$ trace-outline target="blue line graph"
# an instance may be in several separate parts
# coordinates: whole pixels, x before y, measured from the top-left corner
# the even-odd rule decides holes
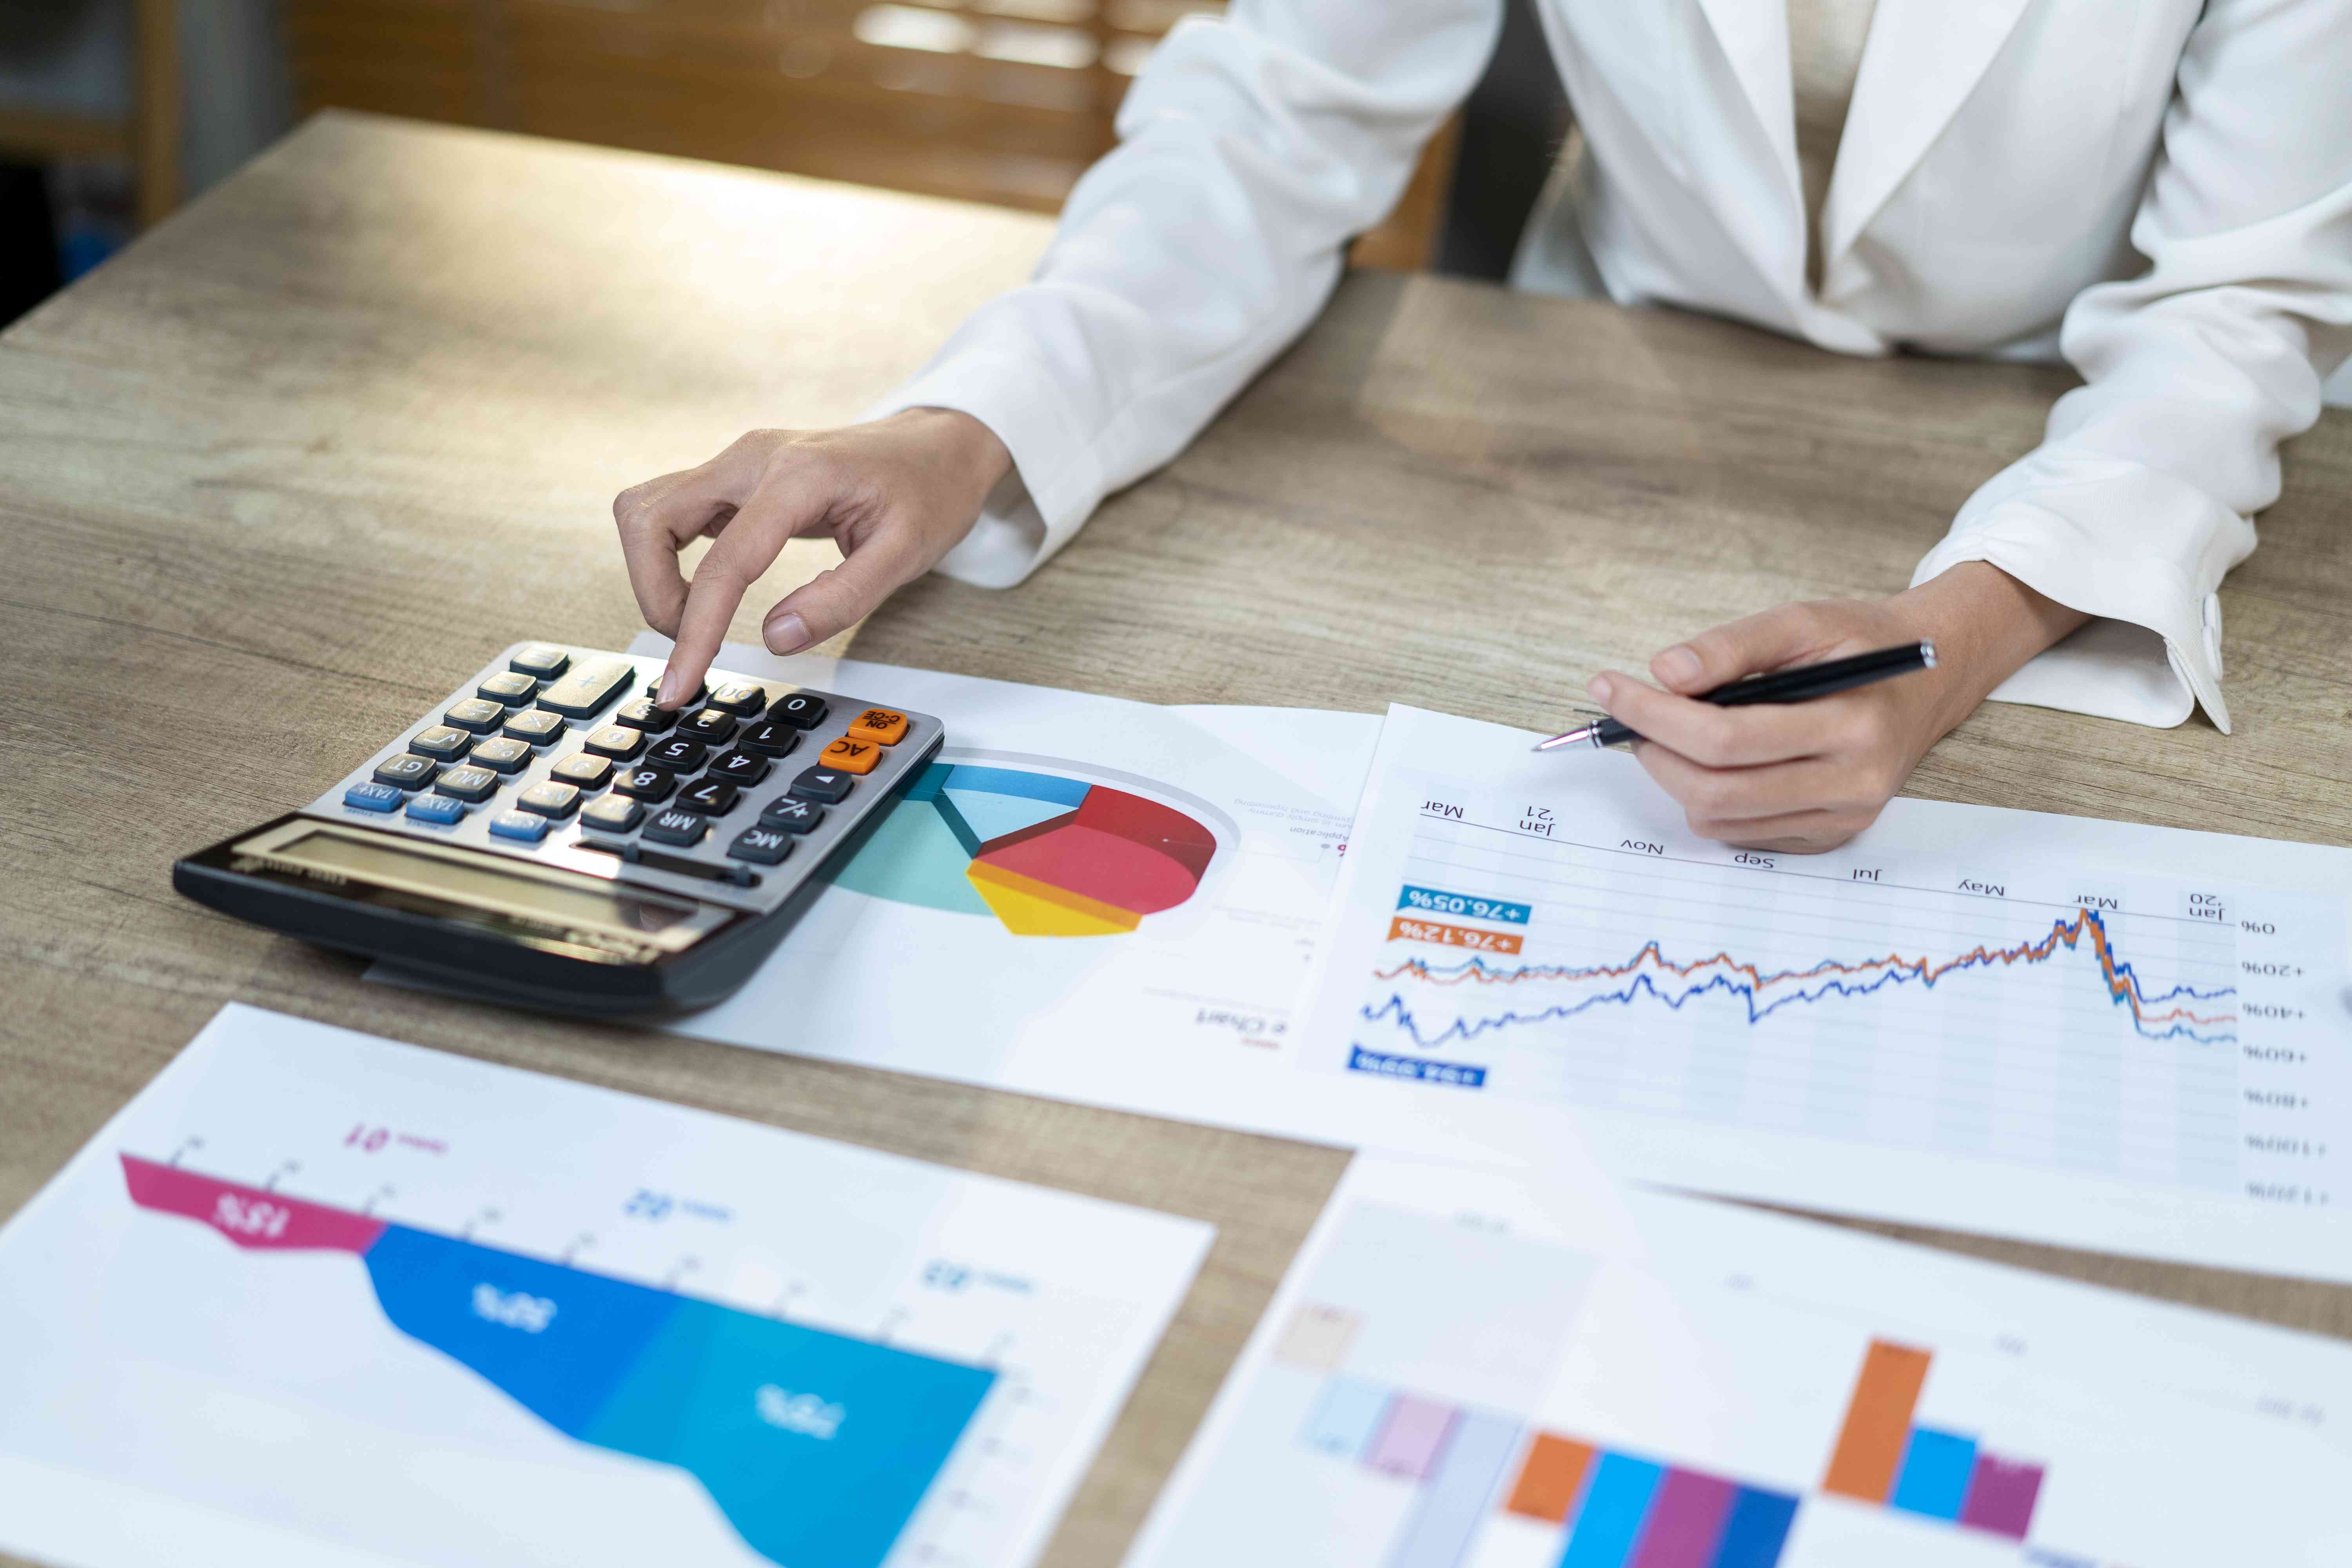
[[[2236,995],[2235,986],[2195,987],[2182,984],[2156,993],[2145,990],[2135,966],[2116,954],[2105,921],[2087,907],[2055,921],[2044,935],[2006,947],[1978,946],[1941,963],[1894,953],[1858,962],[1828,959],[1805,969],[1764,973],[1723,952],[1681,964],[1665,957],[1659,941],[1650,941],[1622,964],[1581,967],[1541,964],[1499,967],[1478,956],[1439,966],[1415,957],[1373,975],[1382,984],[1407,978],[1437,986],[1509,986],[1531,983],[1616,982],[1607,988],[1530,1012],[1509,1011],[1475,1018],[1459,1016],[1428,1030],[1401,991],[1360,1009],[1366,1023],[1393,1026],[1424,1050],[1515,1026],[1560,1021],[1603,1005],[1628,1005],[1645,996],[1678,1011],[1695,998],[1718,994],[1739,998],[1751,1027],[1791,1005],[1865,996],[1913,982],[1928,990],[1953,973],[2047,963],[2062,952],[2076,952],[2087,939],[2112,1005],[2126,1009],[2136,1032],[2144,1038],[2221,1045],[2236,1041],[2237,1012],[2208,1005]]]

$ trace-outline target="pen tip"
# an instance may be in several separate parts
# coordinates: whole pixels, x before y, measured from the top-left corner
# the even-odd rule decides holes
[[[1922,639],[1919,645],[1919,648],[1926,668],[1932,669],[1936,668],[1937,663],[1936,647],[1932,639]]]

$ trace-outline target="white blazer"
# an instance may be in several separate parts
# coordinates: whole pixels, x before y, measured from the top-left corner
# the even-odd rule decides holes
[[[1995,696],[2157,724],[2179,724],[2199,701],[2225,731],[2218,584],[2255,545],[2252,517],[2278,494],[2278,444],[2315,422],[2325,377],[2352,352],[2352,0],[1879,0],[1824,209],[1822,294],[1808,291],[1785,0],[1536,0],[1587,147],[1574,200],[1538,215],[1516,268],[1519,282],[1727,313],[1844,353],[1930,353],[2067,360],[2086,381],[2053,406],[2043,444],[1977,490],[1914,580],[1980,558],[2099,621],[2017,674]],[[871,412],[931,405],[969,412],[1003,438],[1017,468],[940,570],[985,586],[1014,584],[1071,538],[1105,495],[1167,462],[1321,310],[1341,270],[1343,245],[1390,210],[1424,141],[1469,90],[1496,43],[1503,0],[1235,0],[1229,17],[1180,25],[1139,75],[1117,119],[1121,142],[1078,182],[1033,281],[977,311],[920,373]]]

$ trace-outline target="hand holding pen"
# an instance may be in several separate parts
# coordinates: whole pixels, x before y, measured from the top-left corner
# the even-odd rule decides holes
[[[1925,639],[1853,656],[1741,678],[1697,694],[1698,700],[1716,706],[1785,705],[1808,701],[1937,665],[1934,642]],[[1643,737],[1629,726],[1612,717],[1601,719],[1538,742],[1534,751],[1547,752],[1577,746],[1597,749],[1628,745]]]

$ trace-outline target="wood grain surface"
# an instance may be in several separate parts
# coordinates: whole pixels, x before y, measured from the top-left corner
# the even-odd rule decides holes
[[[0,338],[0,1214],[12,1213],[227,1000],[1215,1223],[1211,1260],[1063,1524],[1049,1563],[1114,1563],[1344,1164],[1340,1152],[359,984],[359,964],[205,911],[169,890],[173,858],[310,797],[493,648],[527,634],[618,647],[638,626],[611,536],[609,498],[629,482],[701,460],[746,427],[841,423],[918,365],[965,311],[1027,274],[1050,231],[1036,216],[628,154],[337,114],[320,120]],[[1344,283],[1325,320],[1171,468],[1114,500],[1057,562],[1014,592],[925,580],[848,637],[859,657],[1161,701],[1287,703],[1376,710],[1392,698],[1529,727],[1557,720],[1595,668],[1630,665],[1691,629],[1790,597],[1893,592],[1970,489],[2034,442],[2060,373],[1920,360],[1853,362],[1699,317],[1515,297],[1482,285],[1364,274]],[[2294,446],[2262,550],[2223,591],[2234,737],[1988,707],[1937,750],[1910,786],[1920,795],[2352,844],[2344,736],[2352,704],[2352,419],[2336,414]],[[2024,1266],[2352,1338],[2352,1289],[1873,1226]],[[830,557],[797,545],[748,601],[734,635],[754,641],[763,606]]]

